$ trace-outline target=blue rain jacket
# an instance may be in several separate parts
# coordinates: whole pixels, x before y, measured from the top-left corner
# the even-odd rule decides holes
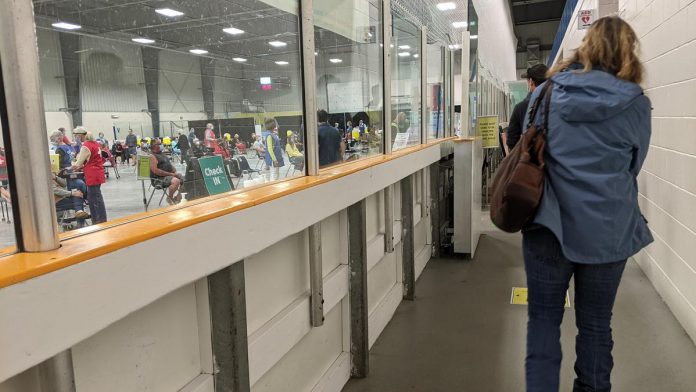
[[[647,154],[651,132],[651,103],[637,84],[622,80],[609,73],[596,69],[584,74],[576,65],[570,70],[554,75],[552,79],[554,83],[549,115],[549,129],[547,137],[546,164],[546,180],[543,197],[534,222],[551,230],[557,238],[567,259],[579,263],[594,264],[614,262],[629,258],[654,240],[638,205],[637,177]],[[542,90],[543,85],[535,90],[530,101],[530,108]],[[534,121],[541,123],[544,105]]]

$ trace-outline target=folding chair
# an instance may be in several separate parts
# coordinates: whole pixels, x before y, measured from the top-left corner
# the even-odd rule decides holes
[[[245,156],[238,156],[232,159],[237,161],[242,174],[239,177],[235,188],[238,188],[239,184],[246,173],[248,174],[250,179],[252,178],[254,173],[260,173],[260,170],[252,169],[249,164]]]
[[[158,190],[162,191],[162,195],[159,201],[158,207],[162,205],[161,204],[164,199],[167,195],[168,187],[166,187],[162,184],[159,182],[151,181],[151,185],[152,191],[149,198],[148,199],[146,205],[146,210],[148,209],[152,199],[154,195]]]
[[[265,156],[262,155],[258,150],[254,150],[258,159],[254,169],[259,169],[259,165],[262,168],[265,161]]]

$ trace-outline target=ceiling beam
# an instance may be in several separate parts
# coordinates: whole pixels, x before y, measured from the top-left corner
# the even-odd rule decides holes
[[[553,1],[557,1],[555,0],[522,0],[516,1],[512,0],[512,5],[513,7],[520,6],[524,6],[534,4],[550,2]]]

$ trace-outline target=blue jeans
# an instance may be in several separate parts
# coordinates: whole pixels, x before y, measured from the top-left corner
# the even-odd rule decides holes
[[[526,370],[526,392],[558,392],[560,367],[562,356],[560,340],[560,326],[563,318],[565,297],[571,277],[575,278],[575,307],[577,328],[575,369],[576,375],[573,392],[597,391],[605,392],[611,390],[610,376],[613,365],[612,349],[613,345],[611,325],[612,310],[626,260],[603,264],[583,264],[572,262],[564,257],[559,243],[554,234],[544,227],[523,232],[523,247],[529,294]]]
[[[95,224],[103,223],[107,221],[106,209],[103,197],[101,192],[100,185],[94,186],[88,186],[87,200],[89,204],[92,223]]]

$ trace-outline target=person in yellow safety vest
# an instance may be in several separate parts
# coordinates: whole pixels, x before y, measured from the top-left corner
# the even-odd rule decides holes
[[[165,136],[162,141],[162,144],[166,147],[170,147],[172,143],[172,140],[169,136]]]
[[[230,142],[232,138],[230,133],[225,133],[224,136],[225,141]]]
[[[137,145],[140,146],[142,142],[142,140],[140,136],[138,136],[137,139]]]
[[[352,139],[359,142],[361,134],[359,128],[355,127],[354,127],[351,132]]]

